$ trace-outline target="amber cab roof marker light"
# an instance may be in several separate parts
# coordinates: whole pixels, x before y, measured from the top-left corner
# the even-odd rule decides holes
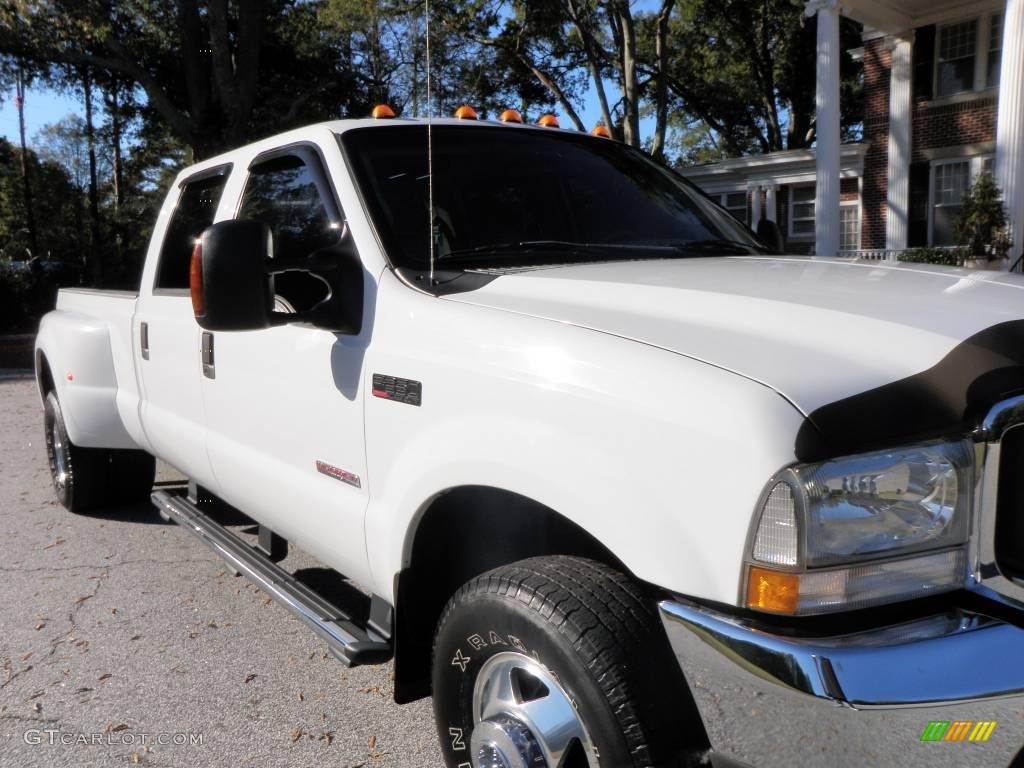
[[[455,118],[460,119],[477,120],[478,116],[476,110],[472,107],[468,105],[462,105],[454,113]]]
[[[560,126],[557,117],[552,114],[544,114],[538,121],[538,125],[549,128],[559,128]]]
[[[506,109],[500,114],[499,119],[501,122],[510,123],[522,123],[523,121],[521,114],[517,111],[513,109]]]
[[[390,119],[395,118],[395,113],[389,105],[385,104],[379,104],[374,107],[371,113],[371,117],[375,119]]]
[[[591,135],[604,138],[611,138],[611,133],[609,129],[604,125],[598,124],[590,131]]]

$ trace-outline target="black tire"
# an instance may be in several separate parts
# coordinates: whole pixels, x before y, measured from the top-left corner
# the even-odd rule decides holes
[[[638,768],[691,765],[696,762],[695,746],[701,742],[702,726],[651,600],[638,583],[602,564],[581,558],[552,556],[525,560],[493,570],[465,584],[450,601],[439,624],[435,640],[432,678],[434,710],[443,754],[448,768],[478,764],[471,743],[474,726],[473,700],[478,676],[517,654],[536,660],[573,705],[596,754],[589,758],[581,739],[568,753],[567,766],[597,766],[616,768]]]
[[[68,510],[75,513],[85,513],[102,506],[115,506],[137,503],[147,498],[155,476],[155,459],[146,452],[137,450],[117,450],[97,448],[86,448],[73,444],[68,436],[60,405],[55,393],[51,392],[46,395],[44,407],[45,441],[53,484],[59,502]]]

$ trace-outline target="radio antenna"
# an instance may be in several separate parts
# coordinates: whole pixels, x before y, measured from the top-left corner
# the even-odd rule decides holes
[[[434,207],[433,186],[432,141],[432,123],[433,107],[431,83],[432,79],[431,56],[431,38],[430,27],[431,21],[430,0],[424,0],[426,51],[426,94],[427,108],[428,198],[429,220],[428,224],[429,244],[429,284],[432,290],[434,283],[435,257]]]

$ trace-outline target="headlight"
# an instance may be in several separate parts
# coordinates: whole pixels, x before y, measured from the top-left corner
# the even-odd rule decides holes
[[[782,613],[805,614],[863,607],[958,588],[964,579],[966,541],[973,488],[973,452],[968,440],[917,445],[790,468],[769,482],[762,499],[750,547],[743,599],[747,607]]]

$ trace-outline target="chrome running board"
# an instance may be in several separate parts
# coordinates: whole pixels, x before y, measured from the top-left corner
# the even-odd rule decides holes
[[[160,514],[179,524],[199,538],[225,560],[230,566],[256,583],[264,592],[305,622],[326,642],[332,654],[348,666],[385,663],[392,657],[392,647],[387,638],[370,628],[360,626],[348,615],[303,584],[260,552],[212,519],[184,497],[161,490],[153,493],[150,498]]]

